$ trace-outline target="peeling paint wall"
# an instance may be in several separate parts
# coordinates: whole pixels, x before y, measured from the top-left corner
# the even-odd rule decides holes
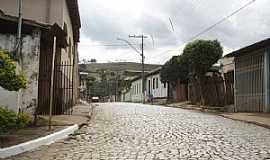
[[[37,105],[38,93],[38,76],[39,66],[40,44],[40,30],[35,30],[32,35],[23,35],[22,44],[22,53],[20,57],[20,61],[17,65],[18,70],[21,70],[25,75],[28,83],[26,89],[23,89],[18,92],[11,92],[0,88],[0,105],[8,106],[11,109],[16,111],[20,108],[23,112],[33,112]],[[0,34],[0,49],[8,51],[12,51],[15,43],[16,36],[8,34]]]

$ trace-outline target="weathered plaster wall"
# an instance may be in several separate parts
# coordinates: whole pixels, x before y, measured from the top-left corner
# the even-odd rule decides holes
[[[37,104],[38,88],[38,75],[39,65],[40,43],[40,31],[35,30],[32,35],[24,35],[22,41],[22,54],[20,62],[17,66],[18,70],[22,70],[28,80],[27,88],[23,89],[18,92],[13,92],[5,90],[2,88],[0,88],[0,105],[8,106],[11,109],[17,111],[20,107],[23,111],[32,112],[34,108]],[[8,34],[0,34],[0,49],[8,51],[12,51],[15,43],[15,36]]]
[[[60,26],[62,26],[63,20],[63,15],[62,17],[63,9],[63,1],[65,0],[23,0],[22,7],[22,12],[23,18],[30,19],[34,20],[41,23],[53,24],[56,23]],[[18,4],[17,0],[1,0],[0,3],[0,8],[4,13],[9,15],[16,16],[18,15]]]
[[[38,82],[39,66],[40,46],[40,39],[41,35],[39,30],[35,30],[31,36],[24,36],[22,44],[23,44],[22,53],[22,69],[27,78],[28,82],[28,84],[27,89],[22,90],[22,102],[21,107],[22,105],[23,110],[31,111],[37,106],[38,94]]]

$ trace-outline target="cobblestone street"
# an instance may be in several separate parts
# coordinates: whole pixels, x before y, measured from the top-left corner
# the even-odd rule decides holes
[[[49,146],[42,147],[32,152],[28,152],[9,159],[19,160],[58,159],[72,160],[70,159],[105,159],[138,159],[142,160],[146,159],[162,159],[166,160],[187,159],[193,160],[198,159],[202,160],[207,159],[211,159],[215,160],[222,159],[238,159],[257,160],[270,159],[270,130],[254,125],[224,118],[219,116],[181,109],[147,105],[123,103],[110,103],[106,104],[100,104],[94,108],[94,116],[88,126],[83,127],[77,134],[66,140],[55,143]]]

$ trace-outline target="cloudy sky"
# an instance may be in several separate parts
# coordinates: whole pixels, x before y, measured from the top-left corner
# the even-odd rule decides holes
[[[186,42],[202,31],[235,11],[251,1],[252,0],[228,0],[224,1],[218,0],[79,0],[79,4],[82,23],[81,38],[79,48],[80,59],[88,59],[95,58],[99,62],[106,62],[125,61],[140,62],[140,55],[127,46],[125,42],[117,40],[118,37],[127,40],[140,50],[141,39],[133,39],[128,37],[129,34],[144,34],[149,37],[145,40],[145,59],[147,63],[164,64],[171,56],[181,54],[183,48]],[[224,48],[224,54],[261,40],[270,37],[270,0],[256,0],[256,1],[238,13],[199,37],[201,39],[218,39],[222,44]],[[173,26],[169,23],[171,18]]]

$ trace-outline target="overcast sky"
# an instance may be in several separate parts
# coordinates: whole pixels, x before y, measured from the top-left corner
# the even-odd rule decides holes
[[[121,41],[117,41],[117,37],[125,39],[132,43],[140,50],[140,39],[127,38],[129,34],[144,34],[149,37],[145,40],[145,59],[147,63],[164,64],[171,56],[181,54],[185,42],[201,31],[225,17],[249,2],[251,0],[156,0],[79,0],[80,13],[82,23],[81,36],[79,48],[80,59],[88,59],[95,58],[99,62],[129,61],[136,62],[140,62],[140,55]],[[238,13],[198,38],[201,39],[218,39],[222,44],[224,48],[224,54],[261,40],[270,37],[270,0],[256,0],[256,1]],[[172,20],[173,28],[172,27],[169,18]]]

